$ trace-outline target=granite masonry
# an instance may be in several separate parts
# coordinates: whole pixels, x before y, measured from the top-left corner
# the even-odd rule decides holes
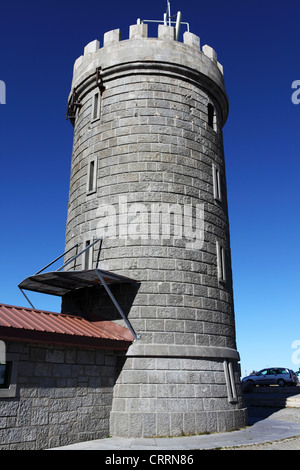
[[[75,63],[71,90],[68,102],[68,116],[74,127],[74,136],[66,236],[66,251],[77,242],[86,247],[102,236],[102,243],[99,268],[137,280],[138,284],[117,286],[112,290],[138,337],[127,352],[119,355],[110,416],[110,435],[129,437],[167,436],[238,429],[248,423],[240,385],[239,356],[236,347],[226,183],[222,130],[228,115],[228,100],[224,85],[223,69],[214,50],[205,44],[201,50],[199,37],[190,32],[184,32],[182,43],[175,39],[175,28],[159,24],[157,37],[148,37],[147,24],[139,23],[130,27],[129,39],[121,40],[121,33],[118,29],[105,33],[102,48],[98,40],[90,42]],[[84,289],[63,297],[62,312],[85,315],[89,312],[123,324],[119,315],[101,287]],[[99,251],[91,249],[74,269],[94,269]]]
[[[116,361],[116,355],[114,351],[93,350],[85,350],[69,347],[17,342],[7,342],[7,361],[12,364],[12,375],[9,389],[0,389],[0,450],[40,450],[108,436],[110,411],[112,403],[112,394]]]

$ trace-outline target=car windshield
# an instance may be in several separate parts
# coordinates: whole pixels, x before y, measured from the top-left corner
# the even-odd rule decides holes
[[[267,374],[267,370],[266,369],[264,370],[259,371],[256,375],[258,376],[262,375],[266,375]]]

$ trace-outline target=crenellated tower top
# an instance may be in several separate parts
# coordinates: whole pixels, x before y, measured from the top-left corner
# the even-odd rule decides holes
[[[140,23],[130,26],[129,33],[129,40],[137,40],[146,39],[153,41],[157,39],[165,41],[175,41],[182,44],[176,40],[176,28],[168,25],[158,25],[158,38],[148,37],[148,25],[145,23]],[[82,64],[83,60],[91,58],[90,54],[94,54],[101,50],[99,40],[94,40],[85,46],[84,51],[84,55],[80,56],[75,62],[74,67],[74,72]],[[104,48],[121,43],[121,47],[125,47],[125,40],[121,41],[121,33],[120,29],[116,29],[107,32],[104,34],[103,43]],[[193,52],[194,54],[196,49],[199,53],[201,51],[200,42],[200,37],[188,31],[183,34],[183,45],[193,48]],[[202,47],[202,53],[210,59],[218,68],[223,76],[223,67],[217,60],[217,54],[215,50],[207,44]],[[156,46],[160,47],[161,43],[157,43]]]
[[[109,81],[116,73],[134,73],[134,70],[158,67],[161,72],[184,75],[195,82],[199,83],[214,94],[220,108],[222,117],[222,124],[226,121],[228,113],[228,100],[224,85],[223,66],[217,61],[217,54],[213,48],[207,45],[200,47],[200,37],[188,31],[184,31],[182,43],[175,38],[178,36],[176,28],[168,24],[159,24],[157,37],[148,37],[148,24],[138,20],[136,24],[129,26],[129,39],[121,40],[121,29],[115,29],[105,33],[102,48],[99,40],[92,41],[85,46],[84,53],[75,61],[70,99],[74,93],[78,96],[86,87],[93,86],[96,78],[98,84]]]

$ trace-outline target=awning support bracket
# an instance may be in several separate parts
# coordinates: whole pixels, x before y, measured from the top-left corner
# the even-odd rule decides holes
[[[81,243],[77,243],[68,250],[58,257],[51,262],[36,273],[34,274],[37,275],[39,274],[43,271],[49,267],[64,256],[75,248],[81,245],[79,244]]]
[[[101,282],[109,296],[110,297],[119,313],[125,322],[128,328],[134,336],[135,340],[140,339],[140,335],[137,335],[133,328],[132,327],[128,319],[125,315],[114,296],[105,280],[104,279],[99,269],[96,269],[96,272]]]
[[[130,322],[124,313],[117,301],[98,267],[100,259],[100,255],[102,244],[102,237],[96,240],[91,244],[78,253],[56,270],[56,272],[62,271],[65,267],[74,261],[85,252],[97,243],[100,242],[95,271],[101,283],[111,299],[117,310],[121,316],[128,328],[131,332],[133,336],[135,341],[141,337],[137,334],[132,327]],[[81,243],[77,243],[68,250],[36,273],[35,276],[41,273],[47,268],[53,264],[60,259],[74,248],[79,246]],[[20,290],[26,299],[33,309],[35,308],[23,290],[20,286],[18,286]]]
[[[33,309],[35,309],[35,308],[25,293],[22,288],[18,286],[20,290],[26,299]]]

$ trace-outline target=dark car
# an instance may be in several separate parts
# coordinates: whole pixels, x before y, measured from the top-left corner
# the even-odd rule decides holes
[[[254,386],[259,385],[259,386],[276,385],[280,386],[293,385],[297,385],[298,380],[296,374],[291,369],[278,367],[270,368],[263,369],[255,374],[242,378],[242,383],[247,383]]]

